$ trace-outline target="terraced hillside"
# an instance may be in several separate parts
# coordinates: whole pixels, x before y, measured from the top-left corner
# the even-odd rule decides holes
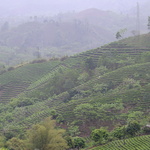
[[[78,127],[80,136],[86,137],[90,135],[92,128],[108,127],[109,131],[122,122],[123,126],[132,120],[139,121],[143,125],[149,124],[150,118],[150,103],[149,99],[150,95],[150,49],[147,47],[138,48],[130,45],[129,47],[127,43],[119,43],[120,41],[105,46],[69,57],[64,57],[60,59],[55,59],[39,63],[31,63],[15,68],[11,68],[6,72],[0,75],[0,130],[4,133],[8,139],[12,137],[24,134],[25,130],[29,128],[34,124],[39,122],[45,118],[50,116],[54,119],[56,119],[59,125],[68,128]]]
[[[105,74],[100,77],[98,76],[90,80],[71,89],[72,91],[76,91],[79,98],[75,100],[72,97],[72,100],[66,103],[66,99],[68,99],[69,93],[65,92],[60,94],[54,98],[53,97],[35,104],[23,107],[19,107],[14,110],[14,116],[17,116],[9,123],[8,127],[13,125],[14,126],[21,125],[19,126],[25,127],[30,124],[36,123],[42,118],[49,117],[47,116],[51,115],[53,110],[56,110],[57,114],[61,114],[65,121],[71,122],[77,119],[74,111],[73,110],[79,105],[85,104],[89,104],[95,108],[100,105],[110,104],[113,103],[117,103],[120,98],[123,103],[124,107],[122,111],[116,112],[113,113],[105,112],[109,117],[105,120],[108,120],[115,115],[117,120],[119,121],[123,118],[117,119],[121,114],[124,110],[127,114],[126,109],[131,108],[127,111],[139,111],[144,110],[145,114],[146,115],[150,105],[149,106],[148,96],[150,88],[149,84],[150,78],[146,75],[150,74],[150,63],[145,63],[143,64],[133,65],[124,67]],[[56,68],[47,74],[46,74],[41,78],[26,88],[24,92],[28,95],[35,92],[39,88],[45,86],[47,81],[53,76],[54,72],[57,73],[57,69],[59,70],[61,67],[65,72],[65,66],[59,65],[59,68]],[[133,79],[138,81],[140,86],[136,87],[132,89],[121,88],[125,78],[131,78],[131,74]],[[96,86],[102,83],[105,85],[108,91],[108,94],[101,94],[100,90],[93,92]],[[99,122],[94,125],[98,126]],[[66,60],[67,63],[70,60]],[[87,95],[83,95],[84,92]],[[102,116],[98,120],[100,121]],[[109,87],[111,83],[111,88]],[[10,92],[13,93],[13,90]],[[14,89],[18,89],[14,87]]]
[[[12,98],[16,96],[22,92],[24,92],[32,84],[40,79],[45,75],[50,72],[54,70],[60,63],[59,61],[53,61],[49,62],[33,64],[29,64],[10,71],[8,71],[0,76],[0,102],[6,103]]]
[[[148,150],[150,149],[150,145],[149,140],[150,142],[150,137],[149,135],[147,136],[142,136],[128,139],[120,141],[114,141],[110,143],[103,146],[95,147],[97,148],[93,148],[90,150]]]
[[[11,71],[7,72],[6,73],[1,75],[0,80],[0,85],[1,89],[0,94],[0,100],[3,101],[9,101],[10,98],[16,96],[20,93],[26,90],[30,90],[33,88],[35,88],[41,84],[43,84],[51,75],[51,71],[55,72],[55,70],[60,63],[59,61],[53,61],[53,62],[37,64],[32,64],[21,67]],[[132,44],[128,41],[134,41],[131,43],[137,43],[138,37],[126,39],[122,41],[112,43],[103,47],[87,51],[77,55],[67,58],[63,63],[64,67],[80,67],[81,69],[81,65],[87,58],[91,58],[95,64],[97,64],[101,56],[104,56],[110,58],[116,55],[120,55],[124,54],[129,56],[130,57],[134,57],[134,56],[142,54],[144,52],[148,52],[150,51],[149,44],[145,45],[145,41],[148,41],[143,39],[149,39],[149,35],[144,35],[139,39],[141,39],[142,43],[140,48],[135,45],[137,44]],[[12,87],[16,87],[12,89],[14,90],[11,95],[11,91]]]
[[[112,56],[116,54],[118,55],[119,54],[128,54],[126,55],[130,54],[128,55],[133,56],[139,55],[144,52],[150,52],[150,48],[146,47],[136,47],[128,46],[125,44],[120,43],[120,44],[113,42],[115,43],[112,43],[106,46],[99,48],[98,48],[84,52],[74,56],[72,57],[80,57],[85,58],[90,57],[94,59],[94,61],[98,61],[100,56],[105,55]]]

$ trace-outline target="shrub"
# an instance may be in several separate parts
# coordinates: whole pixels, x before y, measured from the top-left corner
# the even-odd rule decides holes
[[[101,144],[105,143],[108,139],[109,134],[107,130],[104,128],[99,128],[101,129],[96,129],[92,131],[91,135],[91,139],[100,144]]]

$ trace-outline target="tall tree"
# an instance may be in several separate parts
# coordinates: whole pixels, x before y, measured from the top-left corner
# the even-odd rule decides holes
[[[55,129],[55,122],[54,120],[50,120],[50,118],[46,118],[43,123],[34,125],[27,133],[27,139],[28,147],[32,149],[47,150],[64,150],[68,147],[67,144],[66,140],[63,137],[63,135],[65,131],[62,129]]]
[[[68,147],[67,142],[63,137],[63,133],[64,135],[65,130],[61,129],[56,129],[55,126],[55,121],[50,119],[51,118],[47,118],[40,124],[33,125],[33,127],[29,130],[27,131],[26,138],[27,139],[23,140],[16,138],[15,137],[11,139],[7,142],[7,146],[12,150],[36,150],[34,149],[41,150],[66,150]]]

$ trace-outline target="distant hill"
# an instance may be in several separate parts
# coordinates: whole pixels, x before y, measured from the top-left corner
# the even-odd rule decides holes
[[[43,57],[47,58],[52,57],[59,57],[67,55],[70,55],[100,46],[115,40],[116,32],[124,28],[128,29],[126,33],[125,32],[125,37],[131,35],[130,31],[134,29],[133,20],[132,18],[123,15],[119,15],[113,12],[109,11],[104,11],[97,9],[93,8],[82,11],[78,13],[71,13],[59,14],[54,17],[45,17],[31,16],[28,21],[17,26],[12,28],[9,22],[5,22],[1,27],[0,35],[0,52],[1,54],[0,61],[8,65],[14,65],[25,61],[34,59],[39,57]]]
[[[116,27],[120,27],[122,28],[126,26],[128,24],[125,21],[127,18],[122,15],[115,13],[111,11],[105,11],[94,8],[90,8],[92,9],[89,9],[82,11],[77,14],[77,16],[80,20],[84,20],[90,23],[91,24],[98,25],[96,26],[101,26],[107,28],[113,27],[111,28],[113,33],[114,32],[113,30],[116,25]]]

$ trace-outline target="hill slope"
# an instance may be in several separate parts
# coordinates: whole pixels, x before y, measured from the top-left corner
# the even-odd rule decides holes
[[[133,23],[133,19],[110,11],[104,11],[92,8],[82,11],[78,13],[73,13],[59,14],[53,17],[37,17],[39,16],[31,17],[24,23],[20,24],[15,27],[11,27],[8,21],[1,25],[0,35],[0,61],[8,65],[15,65],[25,61],[34,59],[38,57],[59,57],[67,55],[72,55],[86,50],[91,49],[115,40],[115,34],[121,29],[127,28],[128,30],[127,36],[131,35],[130,30],[134,29]],[[129,23],[131,23],[131,28]]]
[[[72,127],[72,128],[77,126],[80,132],[80,136],[89,136],[91,132],[91,127],[98,128],[104,126],[111,130],[118,124],[123,122],[124,125],[132,119],[140,121],[141,125],[149,124],[150,103],[149,98],[150,84],[150,55],[149,48],[147,47],[138,48],[133,45],[128,46],[127,39],[117,42],[95,49],[91,50],[69,57],[64,57],[60,59],[54,59],[41,62],[37,60],[33,62],[19,67],[13,68],[5,72],[0,75],[0,117],[0,130],[5,133],[5,135],[8,139],[18,135],[24,134],[25,130],[33,124],[40,122],[43,118],[51,116],[62,126],[66,128]],[[134,114],[141,114],[137,116]]]
[[[144,150],[148,150],[150,146],[149,141],[150,136],[140,136],[142,137],[137,137],[125,140],[126,141],[121,140],[123,141],[115,141],[105,145],[106,146],[102,146],[95,148],[91,149],[94,150],[109,150],[107,149],[111,150],[115,150],[113,149],[118,150],[124,150],[126,149],[131,150],[135,149]]]

